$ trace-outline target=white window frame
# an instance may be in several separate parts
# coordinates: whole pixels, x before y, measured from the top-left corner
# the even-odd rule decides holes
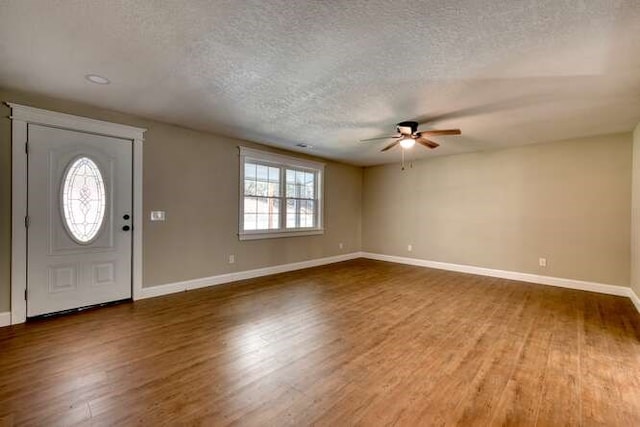
[[[238,235],[240,240],[250,240],[299,236],[304,236],[324,234],[323,222],[324,188],[324,163],[258,150],[251,148],[239,146],[240,157],[239,192],[239,211],[238,218],[239,222]],[[317,203],[316,226],[312,228],[286,228],[286,193],[281,196],[284,202],[280,209],[280,222],[281,228],[272,230],[244,230],[244,176],[245,164],[248,161],[276,167],[310,171],[316,173],[315,190]],[[284,179],[284,174],[281,169],[281,184]]]

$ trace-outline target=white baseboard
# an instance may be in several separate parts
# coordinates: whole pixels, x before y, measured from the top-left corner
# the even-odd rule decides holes
[[[613,285],[540,275],[472,266],[433,261],[388,255],[363,252],[362,257],[371,259],[391,262],[432,268],[479,275],[515,280],[539,284],[573,289],[613,295],[630,297],[630,288],[623,286]]]
[[[637,293],[635,293],[633,289],[629,289],[629,297],[635,306],[639,313],[640,313],[640,298]]]
[[[144,299],[211,286],[269,275],[319,266],[360,258],[362,256],[360,252],[354,252],[348,254],[328,257],[280,265],[224,274],[184,281],[142,288],[141,296],[137,299]]]
[[[347,254],[262,268],[218,275],[214,276],[143,288],[139,299],[149,298],[242,280],[340,262],[360,258],[364,258],[439,269],[521,281],[533,283],[621,296],[628,296],[640,313],[640,297],[630,288],[622,286],[613,285],[525,273],[433,261],[388,255],[363,252],[354,252]],[[11,312],[0,312],[0,327],[11,325]]]
[[[268,267],[207,277],[143,288],[139,299],[144,299],[242,280],[340,262],[358,258],[365,258],[377,260],[425,267],[478,275],[501,278],[539,284],[612,295],[629,297],[640,313],[640,299],[632,289],[624,286],[614,285],[526,273],[426,260],[365,252],[354,252],[348,254]]]
[[[0,327],[8,326],[11,325],[11,312],[0,312]]]

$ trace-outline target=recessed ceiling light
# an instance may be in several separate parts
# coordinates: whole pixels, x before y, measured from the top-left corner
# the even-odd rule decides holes
[[[104,85],[110,84],[110,80],[106,77],[95,74],[87,74],[84,78],[90,82],[97,84]]]

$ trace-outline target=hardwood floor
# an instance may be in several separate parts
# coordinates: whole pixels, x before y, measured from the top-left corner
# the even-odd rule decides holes
[[[537,425],[544,426],[577,425],[640,426],[640,316],[625,298],[360,259],[321,267],[94,310],[0,329],[0,425],[172,425],[176,424],[237,425]]]

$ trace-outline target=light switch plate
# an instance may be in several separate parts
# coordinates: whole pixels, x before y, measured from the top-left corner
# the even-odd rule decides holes
[[[150,218],[151,221],[165,221],[165,211],[151,211]]]

